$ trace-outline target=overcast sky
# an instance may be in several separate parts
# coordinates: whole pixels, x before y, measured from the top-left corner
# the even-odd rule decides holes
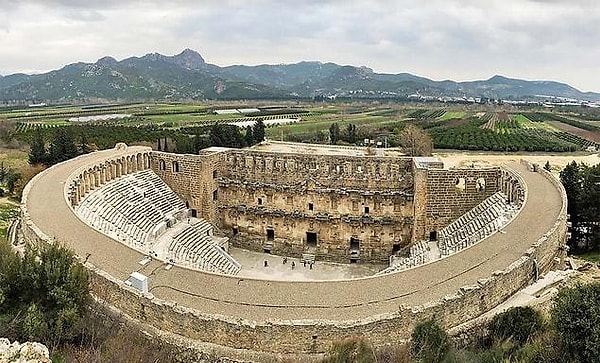
[[[197,50],[207,62],[219,65],[241,64],[290,63],[307,60],[369,66],[378,72],[393,73],[408,72],[438,80],[444,79],[463,80],[484,79],[496,74],[519,78],[563,81],[585,91],[600,91],[600,3],[595,0],[429,0],[401,1],[253,0],[157,1],[101,0],[42,0],[36,1],[0,0],[0,74],[48,71],[76,61],[93,62],[107,54],[119,59],[155,52],[173,56],[185,48]]]

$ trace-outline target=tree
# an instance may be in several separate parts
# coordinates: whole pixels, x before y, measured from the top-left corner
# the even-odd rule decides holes
[[[410,345],[411,357],[420,362],[432,363],[444,361],[450,351],[451,345],[450,340],[446,332],[433,320],[427,320],[416,325],[412,332]]]
[[[79,154],[86,154],[91,152],[92,150],[89,144],[88,138],[86,133],[84,131],[80,136],[79,142],[78,149]]]
[[[21,174],[13,169],[9,169],[6,174],[5,179],[7,188],[8,188],[9,193],[14,193],[17,182],[21,179]]]
[[[413,124],[408,124],[400,134],[400,142],[406,154],[410,156],[431,156],[433,149],[433,143],[431,138],[427,132]]]
[[[234,125],[216,124],[211,126],[209,134],[210,134],[210,141],[213,146],[228,147],[232,147],[239,148],[244,146],[244,139],[240,132],[238,127]]]
[[[582,192],[580,202],[580,224],[584,229],[585,241],[589,249],[595,249],[600,251],[600,165],[595,165],[584,168],[582,184]]]
[[[338,124],[336,123],[332,123],[329,129],[329,131],[330,143],[335,145],[340,139],[340,129]]]
[[[251,146],[255,144],[254,139],[253,130],[251,125],[248,125],[247,127],[246,125],[244,139],[247,146]]]
[[[579,165],[574,161],[565,166],[560,175],[560,179],[565,189],[568,201],[567,207],[567,211],[570,215],[570,220],[572,224],[571,233],[571,238],[568,242],[571,247],[575,249],[589,249],[600,248],[600,166],[596,165],[591,167],[584,164]]]
[[[210,140],[208,136],[206,135],[200,134],[198,133],[194,135],[194,150],[196,154],[201,150],[210,146]]]
[[[260,117],[254,125],[252,134],[253,134],[254,143],[259,143],[265,140],[265,126],[263,121]]]
[[[568,200],[567,211],[571,216],[571,223],[576,224],[579,214],[579,206],[582,189],[581,181],[582,183],[581,171],[579,166],[574,160],[572,162],[566,165],[564,169],[560,173],[560,179],[565,189]]]
[[[49,160],[50,164],[55,164],[72,158],[78,155],[78,151],[72,135],[71,131],[64,127],[59,127],[55,133],[52,141],[50,145],[50,153]]]
[[[39,164],[43,164],[47,162],[48,155],[45,147],[45,143],[40,129],[36,129],[33,140],[31,146],[28,160],[30,165]]]
[[[345,141],[352,144],[356,143],[357,140],[356,127],[354,124],[348,124],[346,127],[344,138]]]
[[[581,362],[600,362],[600,283],[594,283],[592,284],[582,285],[572,288],[561,290],[556,299],[551,314],[552,318],[552,322],[557,331],[563,345],[565,354],[574,361]]]

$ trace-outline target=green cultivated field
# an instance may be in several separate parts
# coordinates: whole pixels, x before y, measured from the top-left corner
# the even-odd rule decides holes
[[[25,141],[31,140],[33,130],[41,129],[48,136],[58,127],[70,126],[79,135],[87,132],[89,138],[102,138],[94,143],[100,147],[107,147],[120,138],[127,142],[155,142],[158,137],[168,137],[174,140],[180,139],[190,132],[207,134],[211,125],[256,120],[299,119],[299,122],[268,127],[266,131],[267,137],[275,140],[327,142],[331,123],[338,123],[342,134],[349,124],[356,126],[356,140],[370,139],[385,140],[391,146],[398,146],[398,133],[409,123],[413,123],[428,131],[437,149],[512,151],[535,151],[568,152],[581,150],[591,146],[600,147],[600,123],[596,114],[589,114],[587,109],[561,110],[562,113],[533,108],[519,109],[488,105],[465,105],[461,106],[356,102],[350,103],[309,103],[301,104],[284,102],[279,105],[268,104],[228,103],[208,104],[148,103],[77,106],[68,105],[51,107],[0,109],[0,120],[13,129],[10,137]],[[128,118],[83,122],[70,122],[71,118],[108,114],[130,114]],[[213,110],[227,108],[261,108],[261,114],[215,114]]]
[[[438,119],[442,121],[447,120],[456,119],[460,119],[464,117],[467,113],[462,111],[446,111],[442,116],[438,118]]]

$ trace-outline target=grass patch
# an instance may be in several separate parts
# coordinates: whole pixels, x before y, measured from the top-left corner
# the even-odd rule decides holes
[[[28,161],[28,153],[24,151],[13,149],[0,149],[0,163],[2,163],[6,169],[14,168],[20,171],[28,167],[29,166]]]
[[[443,121],[454,119],[459,119],[463,118],[466,114],[466,112],[460,111],[446,111],[442,116],[438,118],[438,120]]]
[[[573,255],[575,257],[584,260],[596,263],[600,263],[600,251],[590,251],[584,253]]]
[[[550,132],[555,132],[560,131],[546,122],[534,122],[522,114],[517,114],[513,116],[515,122],[518,124],[519,128],[526,129],[538,129]]]
[[[518,114],[514,116],[514,119],[521,128],[533,128],[535,127],[534,123],[527,118],[523,115],[522,114]]]

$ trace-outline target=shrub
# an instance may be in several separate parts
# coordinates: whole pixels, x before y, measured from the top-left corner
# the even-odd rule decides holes
[[[403,344],[401,345],[387,345],[377,349],[376,354],[378,363],[411,363],[410,357],[409,348],[407,344]]]
[[[574,288],[562,290],[559,294],[552,310],[552,321],[557,331],[564,348],[564,353],[569,357],[576,361],[585,362],[600,362],[600,283],[581,285]]]
[[[451,347],[451,343],[447,334],[434,320],[427,320],[415,326],[412,333],[411,340],[411,346],[410,350],[412,359],[422,362],[429,362],[433,363],[442,361],[447,357]]]
[[[41,340],[47,336],[48,331],[48,327],[43,313],[36,304],[32,304],[28,307],[23,323],[23,333],[26,339],[32,341],[37,341]]]
[[[564,363],[566,360],[562,352],[563,347],[561,345],[559,339],[558,339],[554,330],[549,329],[540,334],[530,343],[525,344],[518,353],[517,357],[517,361],[522,362],[549,363]]]
[[[13,330],[12,325],[18,324],[17,336],[11,337],[18,340],[36,340],[45,343],[52,349],[61,342],[72,340],[80,334],[83,323],[82,317],[90,298],[87,272],[71,252],[57,243],[50,245],[43,245],[40,251],[28,245],[23,257],[15,253],[5,240],[0,245],[0,314],[4,315],[10,326],[0,326],[0,332],[9,333]]]
[[[495,316],[489,324],[490,338],[494,341],[502,341],[508,339],[513,339],[517,344],[522,345],[530,340],[542,327],[542,318],[539,312],[530,307],[515,307]]]
[[[334,343],[330,355],[321,362],[325,363],[374,363],[377,361],[373,349],[366,339],[362,337],[350,337]]]

